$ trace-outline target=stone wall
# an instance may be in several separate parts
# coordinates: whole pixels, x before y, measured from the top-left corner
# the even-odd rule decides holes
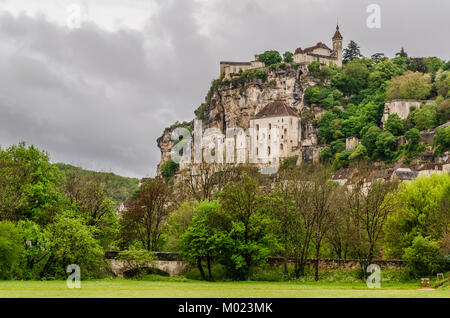
[[[360,269],[360,264],[359,260],[351,259],[319,259],[319,269],[334,269],[351,270]],[[401,269],[405,266],[405,262],[401,260],[374,260],[372,263],[379,265],[383,269]],[[269,258],[268,263],[273,266],[282,266],[284,261],[282,258]],[[316,259],[307,259],[307,265],[312,266],[316,263]],[[290,260],[289,263],[293,264],[293,260]]]
[[[400,99],[396,100],[389,101],[385,103],[384,113],[382,119],[383,126],[389,115],[393,114],[397,114],[402,120],[407,118],[409,116],[411,107],[413,106],[419,109],[422,105],[422,102],[425,102],[425,104],[430,104],[434,103],[434,100],[424,101],[417,100],[411,99]]]

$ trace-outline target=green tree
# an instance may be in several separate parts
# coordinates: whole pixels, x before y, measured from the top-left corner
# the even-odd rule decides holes
[[[352,40],[351,40],[346,49],[344,49],[343,56],[343,62],[344,64],[354,60],[358,58],[362,57],[362,55],[360,51],[360,48],[358,44]]]
[[[0,150],[0,220],[18,221],[24,219],[31,219],[41,224],[49,223],[52,219],[67,203],[64,197],[62,189],[63,179],[59,169],[50,163],[48,154],[39,150],[33,146],[28,147],[23,143],[12,146],[5,150]]]
[[[283,55],[283,61],[286,63],[292,63],[294,61],[293,58],[294,54],[292,52],[286,51]]]
[[[13,223],[7,222],[0,222],[0,279],[8,279],[15,278],[14,276],[18,269],[18,267],[22,260],[24,253],[24,246],[21,235],[16,227]]]
[[[394,159],[395,152],[397,148],[397,138],[394,136],[388,131],[383,131],[385,132],[380,133],[375,144],[376,144],[376,156],[383,159],[392,160]]]
[[[264,53],[259,55],[259,60],[265,64],[267,66],[268,66],[279,63],[282,61],[282,58],[279,52],[275,50],[268,50],[270,51],[265,51]]]
[[[46,229],[48,238],[51,243],[49,248],[51,253],[42,271],[41,275],[50,275],[53,277],[66,277],[65,270],[68,265],[72,264],[76,264],[80,266],[82,275],[86,278],[99,276],[103,259],[103,251],[101,247],[94,237],[93,228],[85,225],[81,218],[74,217],[70,217],[66,215],[58,215],[53,223],[49,224]]]
[[[182,244],[183,258],[188,262],[197,266],[203,280],[213,280],[211,269],[211,264],[213,259],[216,255],[220,255],[227,246],[227,234],[223,232],[219,223],[221,206],[218,201],[203,201],[198,207],[190,225],[182,236]],[[206,258],[208,271],[208,276],[207,278],[201,261]]]
[[[196,213],[195,212],[198,207],[198,203],[195,201],[186,201],[181,204],[176,210],[171,213],[167,221],[164,226],[164,235],[166,240],[165,245],[165,250],[169,251],[178,252],[181,250],[181,238],[191,224],[192,220]]]
[[[438,129],[434,137],[434,144],[436,151],[434,152],[438,155],[441,154],[450,149],[450,126],[446,126],[448,127]]]
[[[420,234],[415,237],[410,247],[405,248],[403,256],[403,259],[407,261],[406,269],[413,276],[417,277],[425,275],[435,274],[445,270],[445,261],[440,252],[440,247],[439,242],[431,240],[430,238],[424,238]]]
[[[270,253],[270,247],[275,242],[269,231],[269,226],[271,223],[267,209],[267,202],[260,189],[256,180],[244,174],[240,181],[227,184],[220,198],[222,206],[223,212],[226,216],[231,221],[230,226],[227,230],[232,246],[224,252],[223,262],[231,274],[238,279],[247,279],[251,266],[263,264]]]
[[[412,246],[415,238],[419,235],[432,241],[441,241],[448,231],[450,224],[450,211],[448,204],[448,199],[450,196],[450,177],[447,173],[442,175],[432,175],[428,177],[420,177],[410,183],[403,183],[397,195],[393,198],[395,206],[394,212],[388,219],[384,228],[385,236],[384,250],[388,257],[393,257],[402,258],[407,248]]]
[[[394,135],[394,136],[398,136],[403,135],[404,130],[403,123],[399,116],[396,114],[390,114],[388,118],[385,123],[385,129]]]
[[[400,75],[393,78],[389,81],[386,94],[389,100],[398,99],[425,99],[430,94],[431,88],[430,76],[419,72],[413,72],[407,71],[404,75]]]
[[[407,59],[408,57],[408,55],[402,46],[400,52],[396,53],[395,56],[397,57],[401,57]]]
[[[380,134],[381,134],[381,130],[379,127],[375,126],[371,126],[364,135],[361,141],[362,143],[366,148],[369,156],[373,156],[377,147],[376,145],[376,141],[377,141]]]

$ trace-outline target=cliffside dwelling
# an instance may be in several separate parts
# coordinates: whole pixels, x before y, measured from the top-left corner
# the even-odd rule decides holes
[[[323,66],[332,63],[338,66],[342,66],[343,38],[339,30],[339,26],[337,26],[333,37],[332,38],[332,45],[333,49],[330,49],[325,43],[319,42],[315,45],[304,49],[300,48],[296,48],[293,59],[295,63],[299,64],[302,69],[307,69],[307,65],[314,61],[319,61]],[[240,73],[241,72],[250,69],[261,68],[265,66],[264,63],[259,60],[259,56],[255,54],[255,60],[248,62],[238,62],[224,61],[220,62],[220,74],[224,74],[225,78],[229,78]]]

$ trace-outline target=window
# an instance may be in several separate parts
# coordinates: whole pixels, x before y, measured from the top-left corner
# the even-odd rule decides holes
[[[270,122],[269,125],[269,131],[272,127],[271,123]]]
[[[272,154],[271,153],[271,149],[272,148],[268,147],[268,155]]]
[[[283,150],[283,144],[280,144],[280,149]]]
[[[256,125],[256,128],[258,132],[259,130],[259,125]]]

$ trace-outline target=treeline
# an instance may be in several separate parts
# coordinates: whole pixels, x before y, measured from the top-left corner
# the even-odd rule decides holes
[[[108,275],[110,269],[104,258],[104,251],[121,249],[124,262],[142,265],[151,260],[150,251],[179,251],[186,261],[196,266],[204,280],[214,280],[212,264],[222,264],[228,278],[239,280],[247,279],[252,269],[264,267],[269,256],[285,258],[284,270],[287,277],[295,278],[304,275],[308,258],[318,259],[323,257],[360,259],[362,277],[366,266],[378,258],[401,258],[408,262],[407,273],[412,276],[436,273],[446,269],[449,252],[450,196],[450,175],[434,175],[428,178],[420,178],[410,184],[401,184],[383,179],[381,171],[369,164],[360,163],[348,177],[352,187],[342,186],[331,180],[332,167],[325,165],[297,165],[283,164],[279,174],[271,176],[260,175],[256,167],[199,164],[194,171],[182,171],[172,178],[148,179],[138,190],[119,219],[115,215],[114,203],[106,193],[104,180],[93,174],[79,173],[76,169],[65,173],[49,162],[48,155],[32,146],[21,144],[0,151],[0,279],[62,279],[67,277],[65,270],[69,264],[77,264],[81,267],[83,279]],[[317,261],[314,265],[316,279],[320,279]],[[293,266],[287,266],[290,259],[294,260]]]
[[[23,143],[0,150],[0,279],[51,279],[67,277],[66,267],[71,264],[77,264],[81,266],[83,278],[103,276],[107,269],[104,259],[104,250],[108,249],[116,240],[119,230],[119,223],[115,215],[115,202],[110,199],[107,193],[107,181],[102,175],[66,167],[62,170],[50,163],[48,154],[32,146],[28,147]]]
[[[409,263],[406,272],[410,277],[443,271],[449,266],[445,259],[449,254],[448,233],[450,220],[448,196],[450,189],[450,175],[435,175],[428,178],[420,178],[409,185],[382,179],[382,171],[366,163],[360,163],[348,177],[352,187],[342,186],[331,180],[333,167],[322,165],[307,165],[299,167],[286,165],[280,173],[272,177],[260,175],[256,168],[244,166],[234,168],[217,165],[199,164],[194,175],[189,171],[181,171],[173,188],[167,185],[163,179],[149,180],[141,190],[135,203],[123,216],[121,222],[127,225],[123,238],[124,246],[138,246],[154,250],[168,250],[182,253],[184,259],[197,267],[202,278],[206,280],[214,280],[212,264],[222,264],[229,278],[240,280],[247,279],[252,269],[264,266],[269,256],[284,258],[284,270],[287,277],[297,278],[304,275],[308,258],[318,259],[323,257],[360,259],[361,277],[365,275],[365,268],[377,258],[391,258],[404,259]],[[315,277],[319,280],[319,265],[317,261],[314,265]],[[288,265],[288,260],[294,260],[293,267]]]
[[[138,187],[139,181],[137,178],[129,178],[117,175],[113,173],[109,172],[99,172],[82,169],[82,168],[62,163],[56,163],[55,165],[62,171],[67,175],[70,174],[84,175],[86,177],[96,179],[104,184],[104,189],[108,197],[109,198],[117,203],[120,203],[128,199],[132,193],[136,191]]]

